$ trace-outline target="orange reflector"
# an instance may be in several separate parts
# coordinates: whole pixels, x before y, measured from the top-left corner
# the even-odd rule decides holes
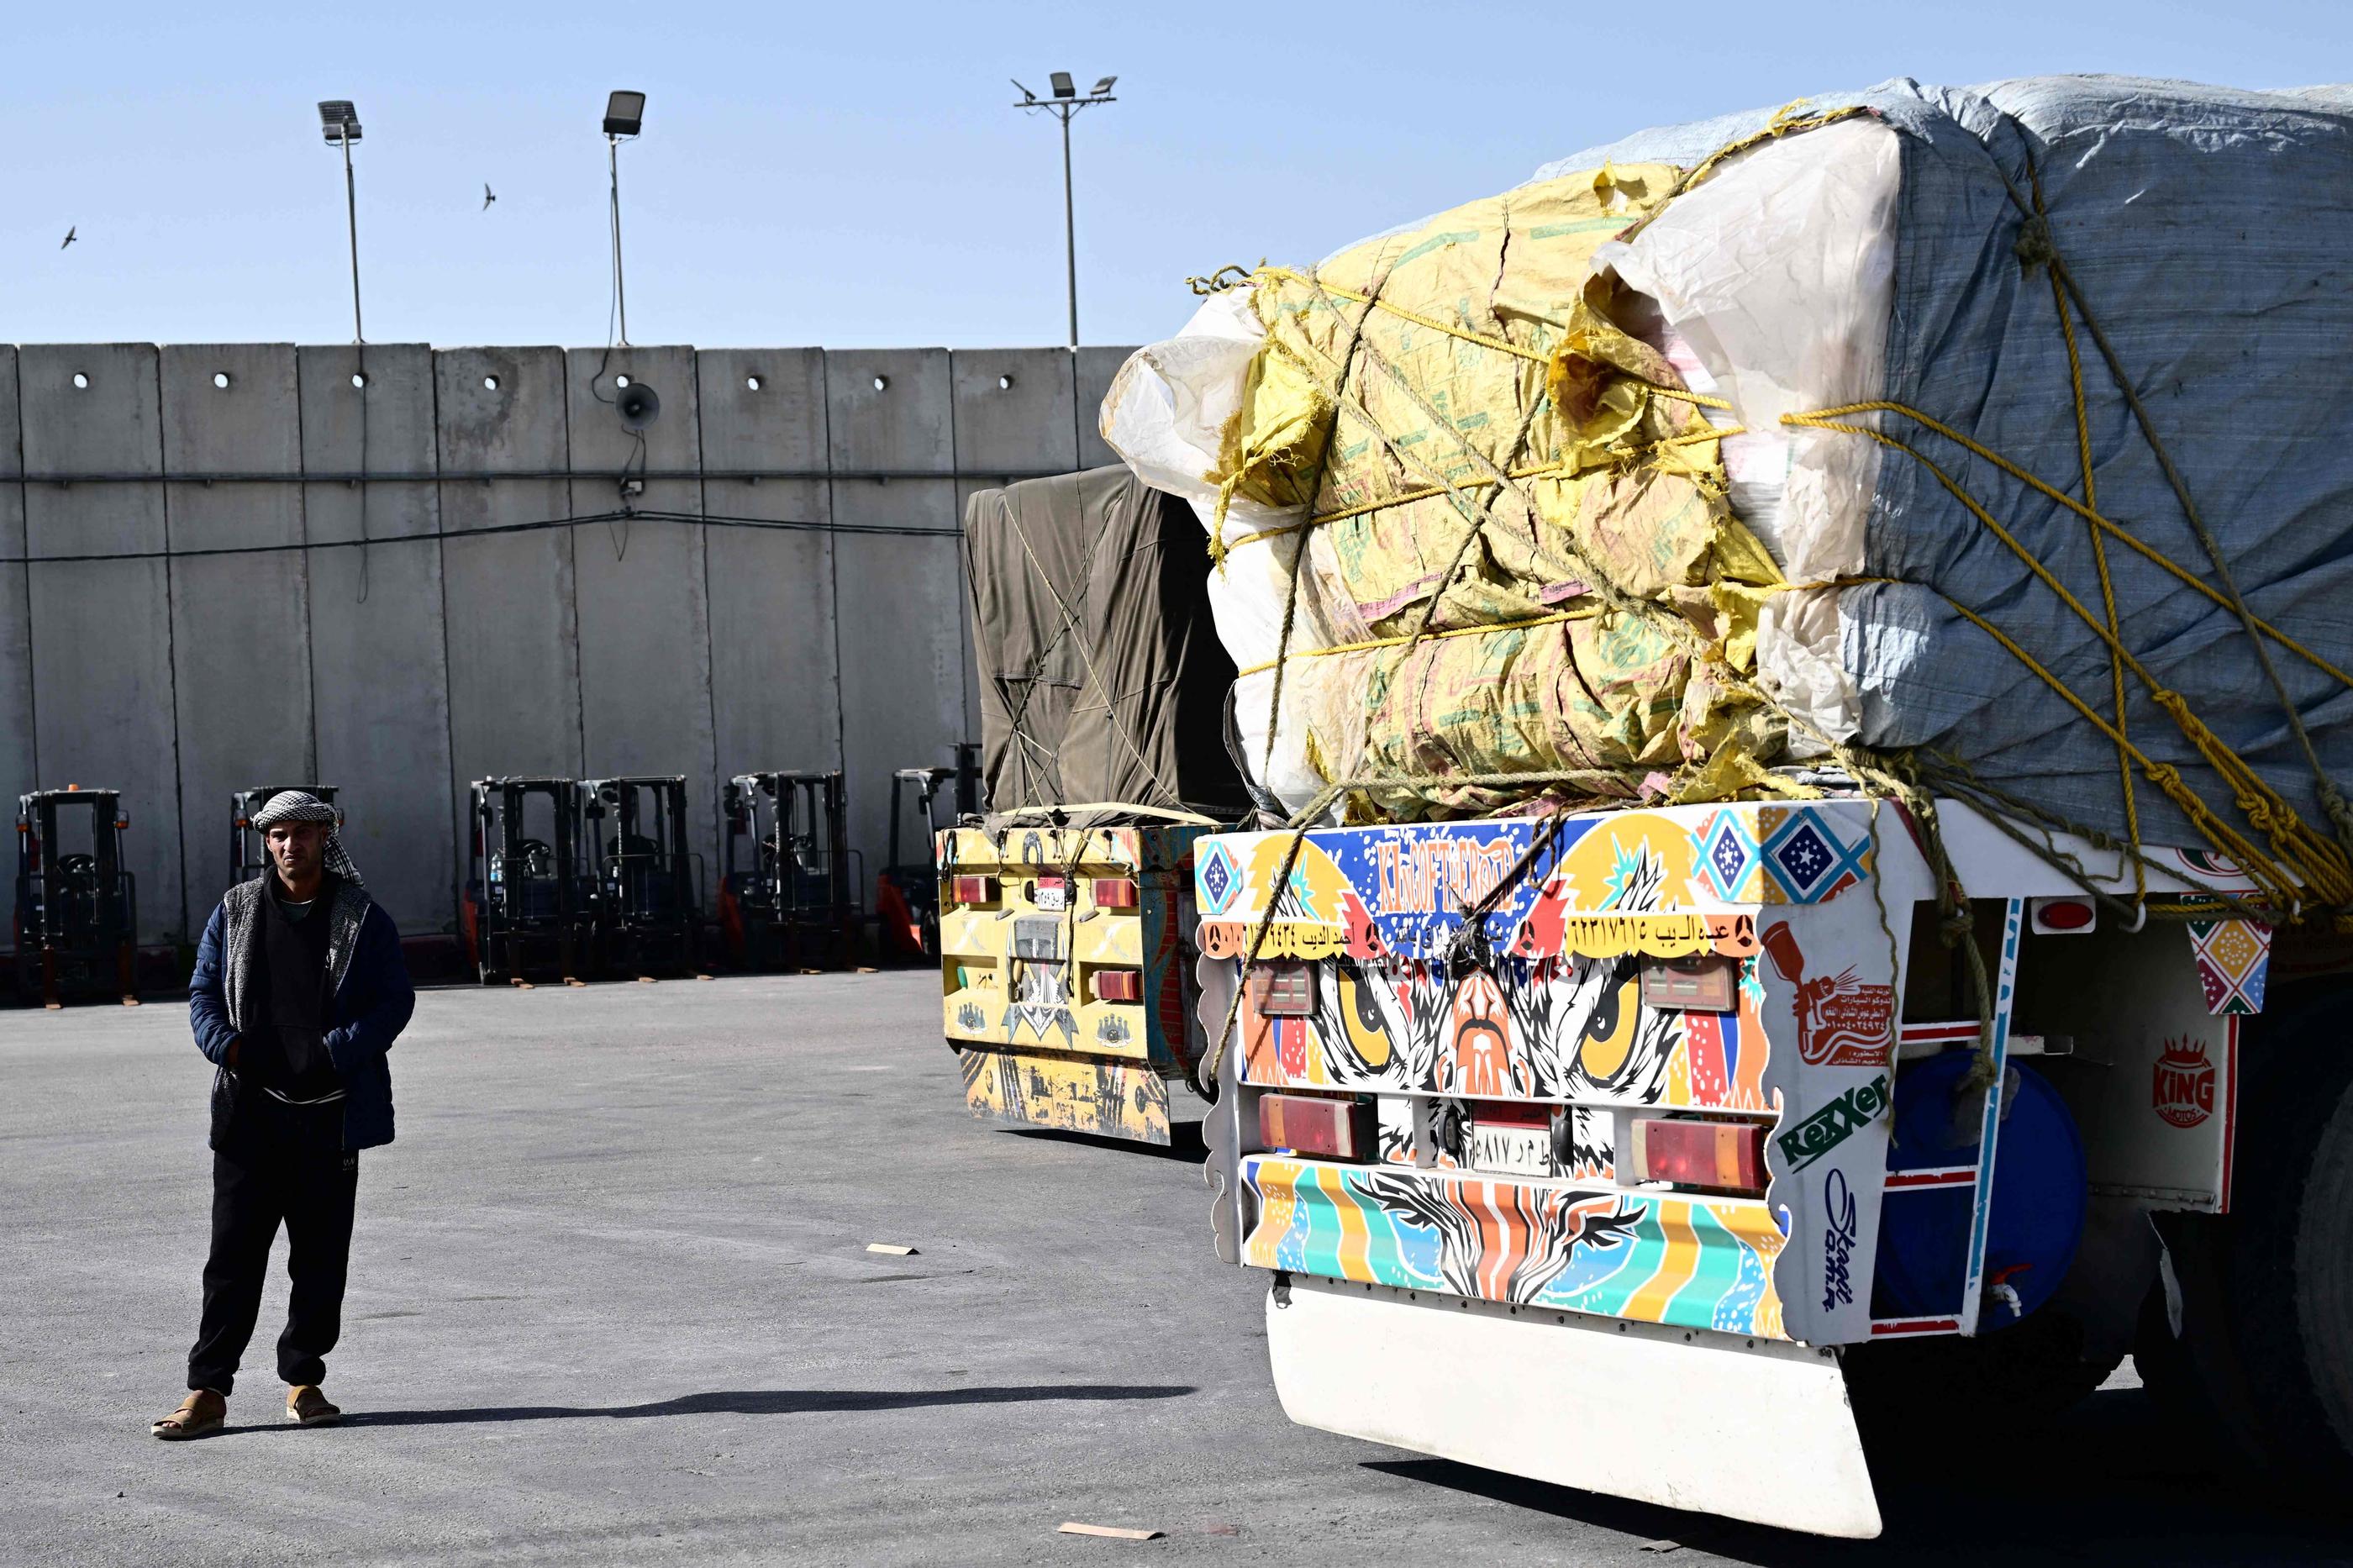
[[[1355,1101],[1269,1093],[1259,1098],[1258,1111],[1261,1143],[1270,1148],[1284,1149],[1302,1154],[1348,1160],[1360,1159],[1357,1131],[1360,1106]]]
[[[1092,883],[1093,900],[1097,907],[1110,909],[1134,909],[1138,903],[1138,889],[1134,880],[1128,879],[1094,879]]]
[[[1250,999],[1254,1009],[1262,1016],[1311,1016],[1314,1012],[1315,989],[1312,964],[1304,963],[1266,963],[1251,970],[1249,980]]]
[[[1766,1184],[1763,1148],[1766,1130],[1762,1124],[1709,1121],[1636,1118],[1632,1124],[1634,1180],[1762,1193]]]
[[[976,904],[993,902],[997,897],[996,879],[976,875],[959,875],[953,878],[951,894],[953,900],[958,903]]]
[[[1132,969],[1107,969],[1095,972],[1093,978],[1094,994],[1099,1000],[1109,1002],[1135,1002],[1141,1000],[1143,992],[1143,977],[1140,971]]]

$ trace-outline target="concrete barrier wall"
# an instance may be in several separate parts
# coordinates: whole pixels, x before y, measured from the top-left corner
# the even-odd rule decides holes
[[[740,771],[844,768],[868,900],[887,850],[892,771],[949,762],[955,742],[978,737],[959,520],[973,489],[1112,459],[1092,426],[1103,394],[1128,352],[757,349],[110,344],[0,346],[0,792],[78,784],[123,792],[145,942],[191,941],[230,876],[229,791],[302,779],[341,787],[353,855],[407,933],[449,930],[466,863],[465,785],[490,773],[684,773],[706,904],[723,865],[718,792]],[[625,429],[615,405],[623,376],[656,389],[661,413],[642,434]]]

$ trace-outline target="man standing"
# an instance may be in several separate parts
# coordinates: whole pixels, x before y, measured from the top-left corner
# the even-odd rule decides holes
[[[393,1141],[393,1109],[386,1052],[413,1014],[414,997],[393,920],[369,897],[342,846],[333,808],[303,791],[279,792],[251,820],[265,834],[267,869],[228,891],[205,929],[191,982],[190,1020],[197,1047],[217,1068],[212,1090],[210,1146],[214,1152],[213,1234],[204,1278],[200,1332],[188,1358],[188,1398],[150,1428],[158,1438],[194,1438],[221,1428],[237,1366],[256,1322],[270,1250],[281,1219],[289,1237],[290,1320],[278,1342],[278,1371],[289,1386],[287,1419],[306,1426],[334,1422],[342,1413],[322,1392],[325,1356],[337,1342],[356,1192],[358,1151]]]

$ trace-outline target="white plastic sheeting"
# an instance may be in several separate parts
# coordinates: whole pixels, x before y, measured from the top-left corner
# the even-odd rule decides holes
[[[2039,567],[2095,607],[2102,589],[2088,528],[2065,506],[1897,415],[1883,427],[1947,466],[2010,536],[1999,540],[1920,463],[1852,434],[1784,432],[1782,412],[1875,399],[1913,407],[2062,491],[2082,490],[2071,369],[2047,276],[2035,267],[2030,195],[2048,210],[2048,235],[2123,362],[2115,374],[2085,341],[2084,399],[2100,511],[2199,580],[2216,576],[2115,375],[2135,385],[2252,611],[2316,657],[2274,648],[2273,665],[2326,776],[2353,782],[2353,697],[2330,670],[2353,666],[2353,401],[2342,396],[2344,349],[2353,334],[2353,89],[2246,90],[2119,77],[2047,77],[1953,89],[1903,79],[1810,100],[1811,113],[1852,107],[1868,117],[1771,140],[1726,164],[1611,256],[1622,279],[1654,294],[1676,332],[1657,339],[1695,387],[1725,395],[1749,435],[1727,443],[1733,506],[1799,583],[1860,575],[1877,585],[1786,595],[1759,640],[1760,667],[1785,700],[1834,736],[1958,758],[1983,787],[2108,834],[2127,826],[2115,745],[2068,698],[2107,710],[2110,655],[2100,633],[2045,585]],[[2105,550],[2124,641],[2147,675],[2127,683],[2133,744],[2234,821],[2233,793],[2169,715],[2177,698],[2309,823],[2326,816],[2318,781],[2234,609],[2119,546]],[[1144,352],[1106,409],[1105,435],[1144,471],[1155,454],[1122,442],[1152,418],[1187,425],[1193,446],[1178,492],[1213,505],[1216,430],[1239,395],[1241,341],[1255,334],[1234,299],[1216,333],[1207,308],[1186,337],[1223,336],[1233,380],[1209,373],[1208,344],[1164,343]],[[1216,589],[1219,628],[1243,668],[1271,658],[1293,547],[1275,543],[1237,555]],[[1617,162],[1684,165],[1780,124],[1770,108],[1645,131],[1538,170],[1539,180]],[[2197,844],[2202,833],[2156,788],[2139,789],[2138,826],[2151,843]],[[1303,588],[1293,647],[1324,646],[1330,633]],[[2031,652],[2061,693],[1961,614],[1964,606]],[[1243,680],[1242,722],[1264,734],[1264,698]],[[1314,773],[1279,748],[1272,777],[1290,784]],[[1138,401],[1155,378],[1183,390],[1155,411]],[[1228,536],[1272,521],[1237,506]]]
[[[1874,120],[1854,119],[1763,146],[1728,161],[1628,240],[1600,247],[1594,261],[1656,301],[1671,331],[1670,359],[1686,345],[1699,370],[1679,363],[1695,391],[1715,393],[1734,406],[1710,418],[1745,430],[1724,445],[1733,510],[1764,542],[1793,584],[1824,583],[1864,573],[1866,524],[1881,458],[1877,445],[1848,435],[1781,426],[1780,416],[1878,398],[1883,386],[1901,162],[1896,132]],[[1821,586],[1782,595],[1767,605],[1760,621],[1757,653],[1761,679],[1785,704],[1839,741],[1853,737],[1861,724],[1860,696],[1840,662],[1839,590]],[[1792,752],[1807,752],[1802,734],[1792,733]],[[1873,425],[1875,414],[1847,421]]]
[[[1103,403],[1101,428],[1104,439],[1146,483],[1188,500],[1208,533],[1215,530],[1220,434],[1239,409],[1248,369],[1265,334],[1250,305],[1247,287],[1209,296],[1176,337],[1142,348],[1124,364]],[[1258,668],[1277,658],[1293,574],[1308,535],[1300,530],[1240,550],[1232,547],[1260,533],[1293,527],[1306,509],[1278,509],[1237,497],[1230,501],[1222,530],[1229,552],[1209,583],[1212,612],[1220,641],[1243,673],[1234,687],[1234,719],[1250,778],[1293,811],[1308,803],[1325,783],[1304,752],[1303,730],[1278,735],[1271,764],[1267,760],[1275,672]],[[1311,575],[1298,582],[1290,647],[1324,647],[1335,638]],[[1330,660],[1299,660],[1282,671],[1295,696],[1329,673]]]

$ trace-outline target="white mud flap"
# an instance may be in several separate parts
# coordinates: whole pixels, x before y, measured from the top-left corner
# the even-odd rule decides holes
[[[1822,1535],[1871,1539],[1883,1523],[1839,1364],[1824,1352],[1773,1342],[1662,1329],[1586,1316],[1482,1303],[1296,1276],[1270,1297],[1266,1311],[1272,1373],[1284,1411],[1299,1424],[1551,1483]]]

